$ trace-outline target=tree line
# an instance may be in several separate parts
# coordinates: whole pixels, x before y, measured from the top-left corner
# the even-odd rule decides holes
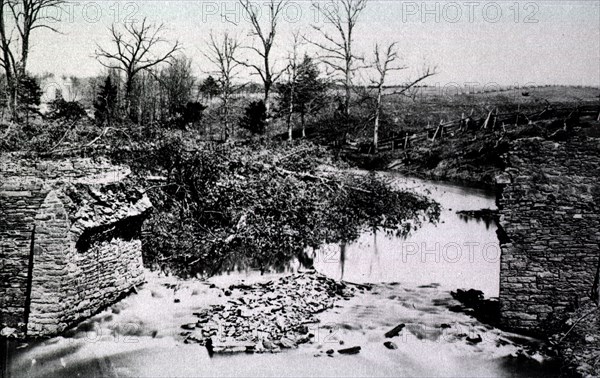
[[[302,136],[306,136],[307,120],[325,108],[334,113],[343,135],[348,132],[347,127],[352,124],[352,109],[368,106],[368,121],[372,126],[373,143],[376,149],[385,95],[406,94],[422,81],[435,73],[435,68],[425,67],[417,78],[389,93],[383,90],[392,72],[408,69],[402,63],[396,42],[385,46],[376,43],[370,56],[359,55],[356,51],[357,26],[369,0],[333,0],[331,6],[314,6],[326,22],[322,25],[311,25],[311,34],[294,31],[292,43],[285,53],[277,50],[281,37],[283,14],[289,0],[268,0],[268,12],[262,12],[249,0],[238,0],[249,21],[248,38],[243,40],[232,32],[210,33],[200,50],[211,67],[203,67],[209,76],[201,81],[193,74],[193,61],[184,55],[182,43],[165,38],[166,25],[144,20],[112,26],[106,31],[111,41],[96,46],[95,58],[107,70],[99,83],[94,83],[93,104],[95,122],[105,127],[125,124],[142,125],[167,124],[182,127],[192,127],[200,122],[208,105],[215,109],[214,121],[223,140],[236,135],[236,126],[257,135],[271,130],[274,118],[280,119],[287,129],[287,139],[292,140],[294,126],[299,124]],[[29,121],[29,115],[39,106],[41,93],[38,82],[27,71],[31,37],[36,29],[56,30],[44,10],[62,5],[63,0],[0,0],[0,17],[2,85],[5,100],[2,104],[10,121]],[[76,101],[56,98],[50,106],[50,115],[56,118],[75,118],[84,116],[86,112]],[[246,72],[259,79],[261,94],[242,109],[236,109],[235,94],[252,87],[253,83],[243,77]]]

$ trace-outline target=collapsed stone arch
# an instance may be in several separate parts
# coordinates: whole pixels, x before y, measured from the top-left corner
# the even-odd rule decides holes
[[[113,303],[132,288],[144,282],[141,246],[141,226],[152,205],[146,195],[135,189],[127,179],[130,172],[127,167],[113,165],[104,159],[74,158],[49,160],[31,159],[15,154],[2,154],[0,158],[0,332],[1,336],[22,337],[50,336],[57,333]]]
[[[67,212],[63,202],[59,197],[57,191],[51,190],[42,203],[35,217],[32,239],[32,257],[30,261],[30,285],[28,303],[27,335],[53,334],[66,327],[59,322],[64,310],[63,305],[64,290],[63,285],[67,270],[68,250],[70,246],[69,233],[70,226]]]

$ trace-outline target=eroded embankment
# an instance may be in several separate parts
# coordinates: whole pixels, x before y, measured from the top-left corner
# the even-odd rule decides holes
[[[486,130],[448,133],[443,139],[439,139],[434,142],[427,140],[413,146],[407,150],[401,150],[376,156],[356,158],[357,163],[366,167],[386,168],[406,174],[425,178],[466,183],[472,185],[493,188],[495,184],[495,177],[507,167],[502,156],[508,152],[515,141],[525,138],[537,137],[558,142],[566,140],[573,136],[597,136],[600,132],[600,122],[588,117],[582,117],[575,126],[570,125],[569,132],[564,130],[564,121],[560,119],[550,119],[516,127],[510,126],[504,131],[496,131]]]

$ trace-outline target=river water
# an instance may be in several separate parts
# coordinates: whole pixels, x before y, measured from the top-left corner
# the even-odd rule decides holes
[[[322,248],[315,259],[315,265],[318,270],[334,278],[340,278],[354,282],[399,282],[418,285],[436,283],[449,290],[460,288],[473,288],[483,291],[487,297],[496,297],[499,293],[499,279],[500,251],[495,223],[466,217],[455,213],[462,210],[496,209],[494,192],[457,185],[410,178],[391,173],[386,173],[391,184],[397,188],[410,190],[429,196],[441,204],[442,208],[438,224],[424,223],[406,238],[390,237],[383,232],[363,234],[358,241],[347,246],[331,245]]]
[[[356,282],[375,283],[374,288],[346,301],[339,301],[335,308],[319,315],[320,323],[314,328],[315,342],[277,354],[209,356],[204,346],[183,343],[181,325],[197,320],[192,313],[211,304],[222,303],[226,300],[219,288],[241,280],[246,283],[271,279],[273,275],[261,276],[254,272],[225,274],[206,281],[182,280],[147,271],[147,283],[138,291],[61,336],[28,345],[12,345],[7,369],[10,377],[178,377],[231,376],[433,376],[470,377],[550,376],[559,373],[537,355],[537,360],[516,358],[522,344],[535,345],[536,340],[494,329],[464,314],[450,311],[447,306],[455,304],[448,291],[460,288],[476,288],[489,296],[498,296],[499,268],[499,251],[495,224],[459,216],[456,211],[495,208],[494,194],[482,190],[409,178],[385,173],[395,186],[429,195],[443,206],[438,224],[425,224],[406,238],[390,237],[382,233],[366,233],[356,242],[345,246],[329,245],[316,252],[314,263],[317,270],[333,278]],[[407,324],[400,336],[393,339],[398,348],[392,351],[383,346],[385,332],[401,323]],[[322,351],[360,345],[362,349],[358,355],[328,357]],[[478,343],[466,342],[466,337],[483,339]]]

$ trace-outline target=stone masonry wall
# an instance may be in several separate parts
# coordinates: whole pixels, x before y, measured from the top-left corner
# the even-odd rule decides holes
[[[95,233],[106,234],[108,229],[139,229],[144,214],[150,207],[147,197],[116,201],[102,193],[100,189],[108,185],[121,182],[130,173],[127,167],[115,166],[104,160],[81,159],[41,160],[26,159],[17,154],[0,155],[0,330],[9,330],[18,336],[37,336],[53,334],[61,331],[78,320],[88,316],[115,300],[133,286],[143,282],[141,249],[141,243],[133,232],[112,233],[110,238],[93,238]],[[100,197],[97,202],[88,199],[76,203],[66,194],[70,192],[89,192]],[[93,240],[81,247],[81,239]],[[112,186],[107,192],[112,194]]]
[[[556,312],[577,304],[583,298],[590,296],[600,257],[600,213],[598,204],[600,196],[600,139],[580,137],[563,142],[557,142],[535,138],[520,140],[516,142],[507,156],[508,167],[505,174],[498,181],[501,191],[498,197],[501,229],[506,233],[507,239],[501,237],[500,299],[502,321],[506,327],[543,334],[543,322]]]

